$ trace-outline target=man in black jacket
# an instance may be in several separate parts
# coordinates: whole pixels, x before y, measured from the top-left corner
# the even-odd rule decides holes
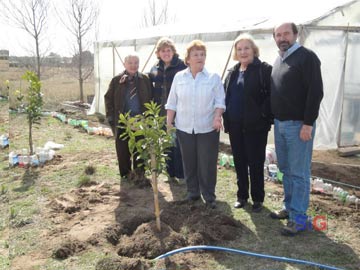
[[[323,86],[319,59],[314,52],[302,46],[296,42],[298,31],[295,23],[284,23],[274,28],[273,36],[279,49],[279,55],[274,64],[272,72],[271,105],[275,120],[275,143],[279,169],[283,173],[284,197],[284,209],[279,212],[270,213],[272,218],[281,219],[289,218],[289,223],[280,231],[284,235],[294,235],[306,228],[307,217],[306,213],[309,203],[311,167],[311,162],[315,129],[315,123],[318,116],[320,104],[323,97]]]
[[[124,130],[118,127],[119,115],[130,112],[130,116],[135,116],[143,113],[146,109],[144,104],[149,102],[152,98],[152,87],[148,76],[138,71],[139,65],[139,56],[135,53],[129,53],[125,58],[124,64],[125,70],[111,80],[109,87],[104,97],[105,102],[106,114],[107,119],[111,127],[115,137],[115,143],[119,169],[120,175],[123,178],[127,178],[132,168],[132,161],[134,170],[140,166],[141,160],[135,155],[132,160],[128,145],[128,140],[120,137]],[[141,174],[143,173],[143,168],[139,168]]]

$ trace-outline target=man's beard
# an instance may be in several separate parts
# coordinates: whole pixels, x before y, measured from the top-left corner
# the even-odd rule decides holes
[[[282,42],[279,44],[279,47],[281,51],[286,51],[290,48],[291,44],[288,42],[284,42],[286,41]]]

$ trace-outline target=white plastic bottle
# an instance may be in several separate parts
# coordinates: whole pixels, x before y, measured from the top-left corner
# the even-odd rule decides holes
[[[276,181],[277,180],[277,176],[278,168],[276,164],[270,164],[268,165],[269,173],[269,177],[270,177],[272,181]]]
[[[9,164],[10,166],[14,166],[18,164],[19,163],[18,156],[15,152],[14,153],[13,151],[9,153]]]

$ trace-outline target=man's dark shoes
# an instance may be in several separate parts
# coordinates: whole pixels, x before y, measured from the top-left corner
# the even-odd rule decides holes
[[[252,208],[252,212],[257,213],[261,212],[261,211],[263,207],[263,203],[261,202],[254,202]]]
[[[191,202],[195,202],[201,199],[201,197],[199,196],[187,196],[186,199],[186,201]]]
[[[121,180],[124,181],[130,180],[129,179],[129,174],[125,174],[121,176]]]
[[[247,203],[247,201],[245,200],[239,200],[234,203],[234,208],[244,208]]]
[[[287,225],[281,229],[280,233],[284,236],[294,236],[298,234],[299,232],[304,230],[301,225],[296,223],[293,221],[288,221]]]
[[[283,209],[283,210],[276,212],[272,212],[270,213],[270,217],[274,219],[287,219],[289,218],[289,214],[287,210]]]
[[[206,203],[206,207],[210,208],[211,209],[215,209],[216,207],[216,202],[214,201],[207,201]]]

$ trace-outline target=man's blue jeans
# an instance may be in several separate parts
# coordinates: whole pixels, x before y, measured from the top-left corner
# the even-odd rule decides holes
[[[305,142],[300,139],[300,132],[303,122],[301,121],[280,121],[275,118],[275,145],[279,169],[283,173],[284,201],[284,205],[289,214],[289,219],[293,221],[306,219],[306,213],[309,204],[310,188],[311,166],[313,143],[315,132],[315,123],[312,132],[312,139]]]

